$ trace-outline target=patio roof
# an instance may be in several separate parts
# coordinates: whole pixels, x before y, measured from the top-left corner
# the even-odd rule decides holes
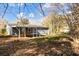
[[[40,25],[33,25],[29,24],[25,25],[21,24],[7,24],[11,27],[23,27],[34,28],[43,28],[48,29],[48,27]]]

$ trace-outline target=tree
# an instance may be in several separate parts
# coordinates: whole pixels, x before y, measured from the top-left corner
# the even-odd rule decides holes
[[[75,4],[52,4],[50,5],[55,7],[56,8],[51,11],[56,12],[58,12],[59,14],[59,12],[63,15],[65,20],[66,20],[66,22],[68,25],[70,29],[70,33],[69,31],[70,35],[72,35],[72,37],[79,39],[79,32],[78,34],[79,28],[78,30],[79,26],[79,4],[75,3],[77,4],[73,3]],[[66,6],[68,9],[65,9]],[[52,9],[51,7],[50,9]]]
[[[20,20],[16,23],[19,24],[25,25],[29,24],[29,20],[26,18],[23,18],[19,19]]]
[[[22,26],[29,24],[29,20],[27,18],[21,17],[23,18],[17,19],[20,21],[17,21],[17,25],[24,25]],[[26,31],[24,27],[23,29],[22,33],[23,31],[25,38],[26,36]],[[20,36],[20,32],[21,34],[20,29],[21,28],[17,28],[17,29],[19,33],[19,38]]]
[[[56,34],[60,33],[60,30],[64,28],[66,26],[67,26],[65,19],[64,21],[64,16],[61,16],[57,14],[54,12],[52,14],[48,16],[44,19],[43,24],[44,25],[49,27],[50,34]]]
[[[72,23],[72,27],[73,31],[71,31],[71,33],[74,37],[75,35],[75,38],[79,39],[79,4],[74,4],[76,3],[72,4],[71,5],[72,8],[71,8],[73,20]]]

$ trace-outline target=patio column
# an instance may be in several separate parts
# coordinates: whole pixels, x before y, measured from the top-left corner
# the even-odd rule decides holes
[[[34,38],[34,27],[32,30],[33,31],[32,34]]]
[[[24,37],[26,37],[26,28],[24,26]]]
[[[29,30],[28,26],[27,29],[27,35],[28,37]]]
[[[27,31],[27,37],[29,33],[29,26],[27,29],[28,33]]]
[[[36,29],[36,38],[38,35],[37,30],[37,26]]]
[[[20,28],[18,28],[19,32],[19,39],[20,37],[20,31],[21,33]]]

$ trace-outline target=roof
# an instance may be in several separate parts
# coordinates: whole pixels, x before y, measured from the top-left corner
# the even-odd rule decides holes
[[[35,28],[33,27],[38,28],[44,28],[48,29],[48,27],[40,25],[33,25],[29,24],[25,25],[19,24],[7,24],[11,27],[24,27]]]

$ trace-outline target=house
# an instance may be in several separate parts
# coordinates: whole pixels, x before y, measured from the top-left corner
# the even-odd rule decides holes
[[[8,35],[16,36],[29,37],[38,36],[47,35],[48,33],[48,27],[43,26],[39,25],[33,25],[27,24],[29,25],[24,25],[18,24],[20,25],[16,24],[9,24],[6,26],[7,34]]]

